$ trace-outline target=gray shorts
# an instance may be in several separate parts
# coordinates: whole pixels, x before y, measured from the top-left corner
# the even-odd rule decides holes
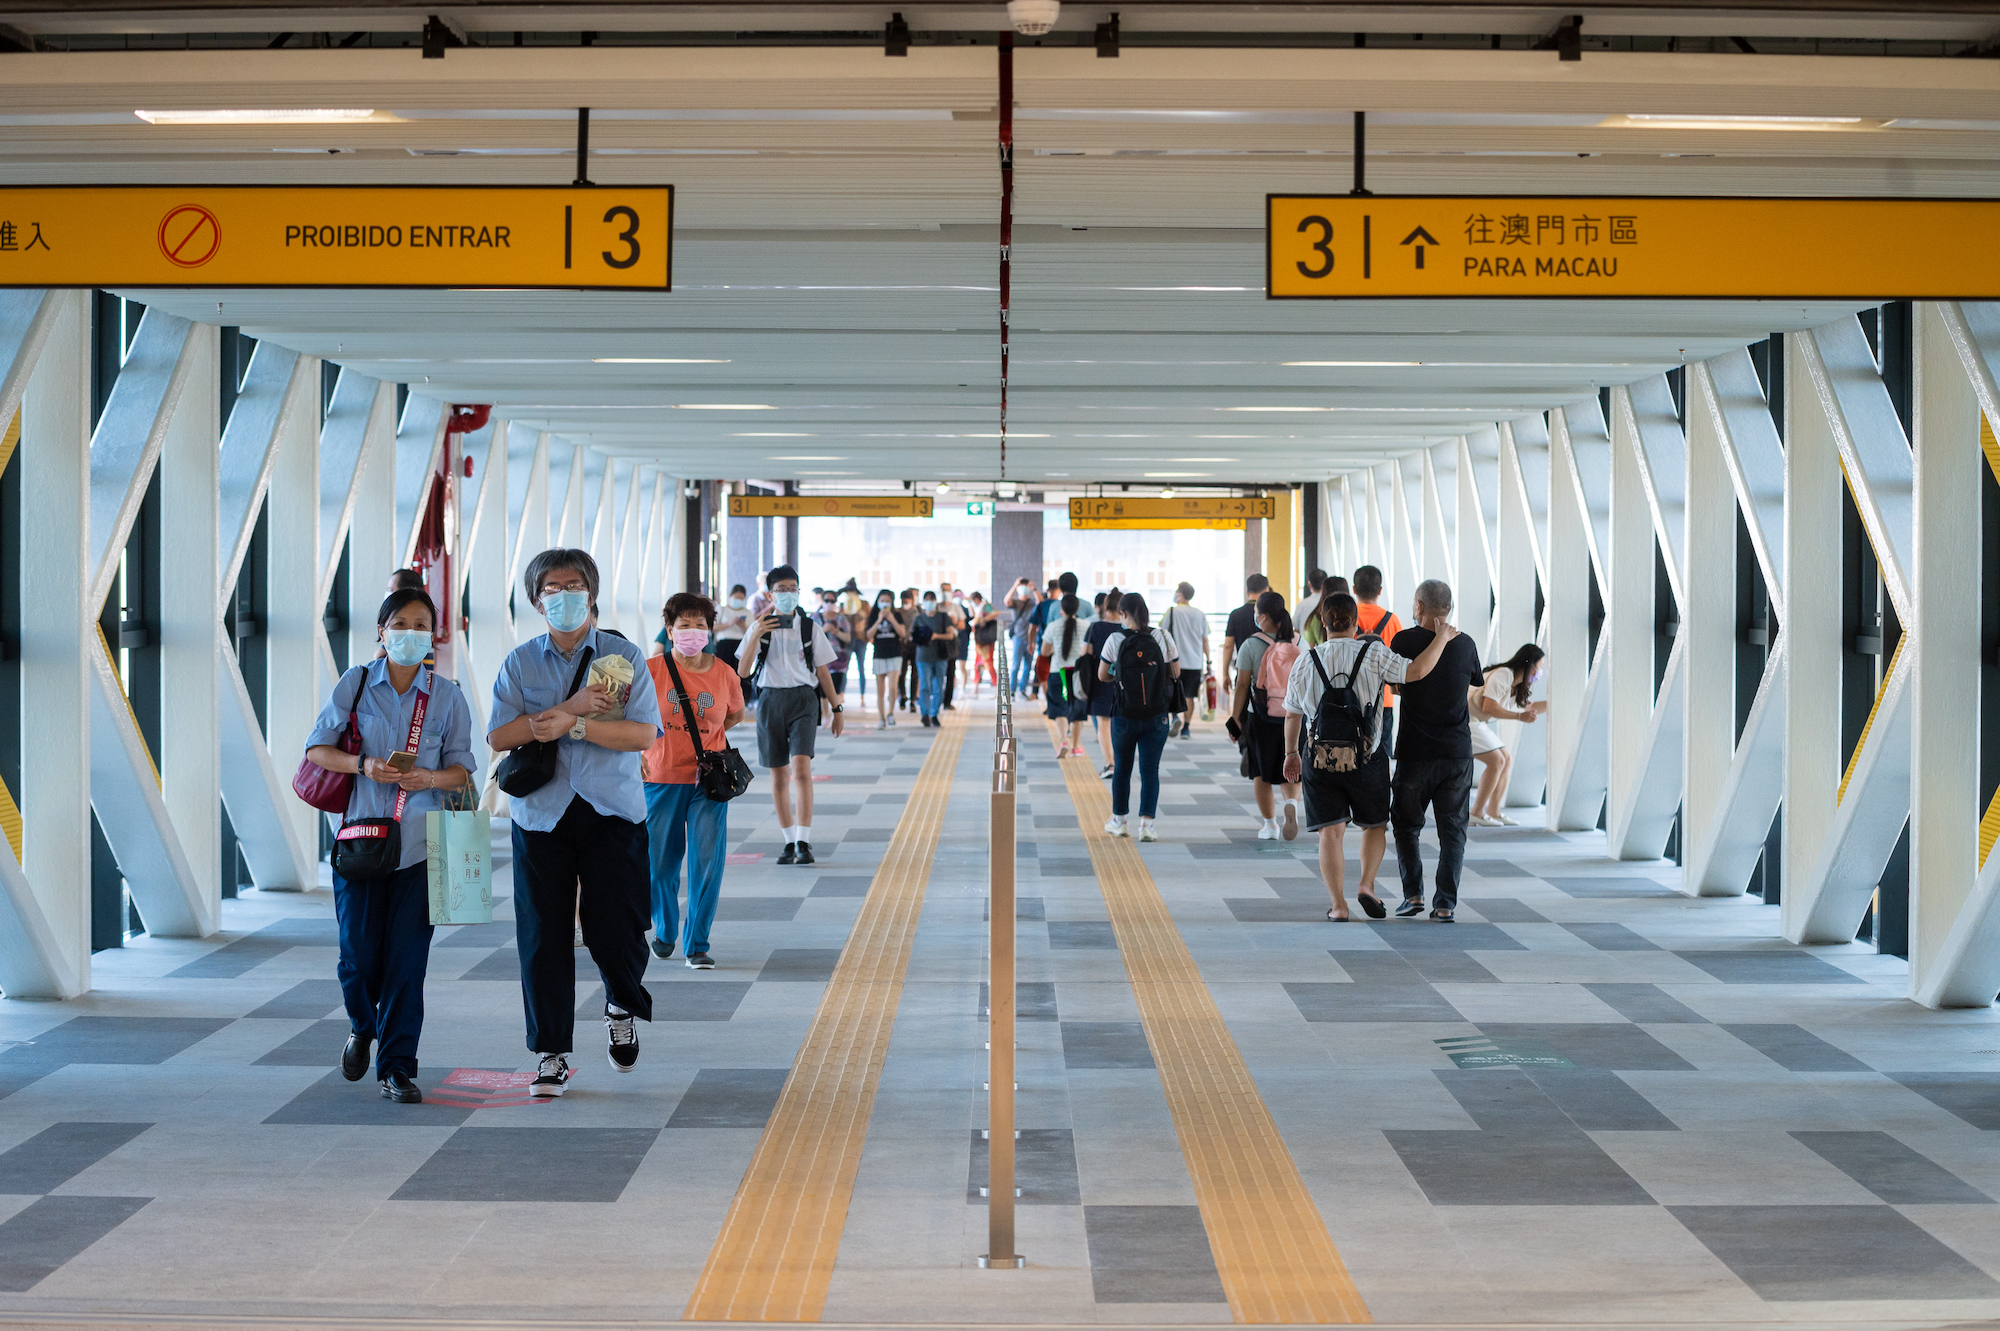
[[[786,766],[795,757],[813,758],[821,708],[820,691],[815,685],[761,690],[756,725],[760,765],[768,769]]]

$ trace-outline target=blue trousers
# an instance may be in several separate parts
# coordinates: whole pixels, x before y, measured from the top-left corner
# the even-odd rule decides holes
[[[727,803],[709,800],[696,784],[646,783],[647,835],[650,859],[652,915],[656,937],[669,942],[677,938],[682,862],[687,864],[687,906],[682,947],[684,955],[707,953],[726,860]]]
[[[417,1052],[424,1016],[424,985],[434,927],[430,924],[426,865],[420,862],[379,880],[351,882],[336,874],[333,879],[339,942],[337,973],[352,1032],[375,1041],[378,1079],[398,1070],[413,1078],[418,1072]]]
[[[919,685],[918,709],[921,715],[928,717],[936,717],[941,709],[945,672],[951,668],[951,662],[919,660],[917,666]]]
[[[1011,690],[1017,693],[1025,691],[1033,681],[1035,654],[1031,646],[1033,639],[1016,636],[1014,640],[1015,651],[1012,663]]]
[[[1114,766],[1112,781],[1112,802],[1114,815],[1124,816],[1129,812],[1131,779],[1135,758],[1140,774],[1140,817],[1149,818],[1156,816],[1160,784],[1160,764],[1168,737],[1169,716],[1164,713],[1156,717],[1141,720],[1114,715],[1110,721]]]

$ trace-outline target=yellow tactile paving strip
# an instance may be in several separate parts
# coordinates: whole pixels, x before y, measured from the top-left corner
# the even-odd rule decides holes
[[[689,1321],[812,1322],[821,1316],[840,1244],[957,761],[966,731],[963,717],[948,712],[922,768],[772,1116],[759,1143],[684,1314]]]
[[[1068,758],[1061,763],[1160,1076],[1224,1289],[1236,1321],[1249,1324],[1366,1323],[1373,1321],[1183,939],[1133,842],[1103,832],[1111,810],[1108,790],[1088,759]]]

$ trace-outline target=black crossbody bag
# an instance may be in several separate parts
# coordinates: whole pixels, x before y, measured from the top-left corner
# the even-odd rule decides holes
[[[512,797],[525,796],[540,788],[553,779],[556,772],[559,740],[533,740],[508,752],[498,768],[496,779],[501,790]],[[592,648],[584,647],[568,690],[561,702],[576,694],[586,676],[593,653]]]
[[[682,717],[696,750],[697,762],[697,784],[705,798],[718,803],[726,802],[744,793],[752,783],[753,773],[737,749],[726,744],[717,751],[705,751],[695,717],[693,704],[669,649],[665,658],[679,700]]]
[[[409,798],[409,791],[399,788],[392,818],[345,819],[336,835],[331,858],[333,871],[347,882],[363,882],[384,879],[399,870],[401,857],[401,823]],[[430,695],[420,691],[416,696],[405,751],[414,754],[418,753]]]

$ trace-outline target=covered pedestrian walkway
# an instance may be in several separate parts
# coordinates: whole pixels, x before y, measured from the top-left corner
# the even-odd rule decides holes
[[[1498,3],[842,5],[201,3],[0,4],[0,1327],[1300,1324],[1934,1327],[2000,1320],[2000,258],[2000,3]],[[565,1095],[541,1099],[522,1029],[512,817],[486,738],[503,661],[545,631],[529,569],[548,548],[590,555],[595,625],[647,650],[678,591],[762,615],[774,570],[860,603],[953,585],[1011,613],[1009,586],[1136,592],[1158,618],[1185,579],[1208,617],[1222,710],[1166,744],[1157,841],[1109,836],[1101,754],[1055,758],[1039,701],[960,680],[937,728],[878,715],[862,664],[843,683],[844,733],[815,735],[811,814],[780,827],[765,771],[731,807],[711,970],[651,951],[653,1018],[630,1076],[584,1052]],[[1487,665],[1540,648],[1539,720],[1494,723],[1513,758],[1505,824],[1471,828],[1456,920],[1330,921],[1311,836],[1265,835],[1226,715],[1225,620],[1261,576],[1287,603],[1367,566],[1406,622],[1422,583],[1450,586],[1453,624]],[[468,699],[496,913],[435,933],[415,1105],[346,1081],[330,820],[289,787],[336,679],[374,656],[384,588],[410,569],[436,605],[433,657]],[[616,1021],[589,965],[576,1013]],[[995,627],[999,674],[1033,639]]]

